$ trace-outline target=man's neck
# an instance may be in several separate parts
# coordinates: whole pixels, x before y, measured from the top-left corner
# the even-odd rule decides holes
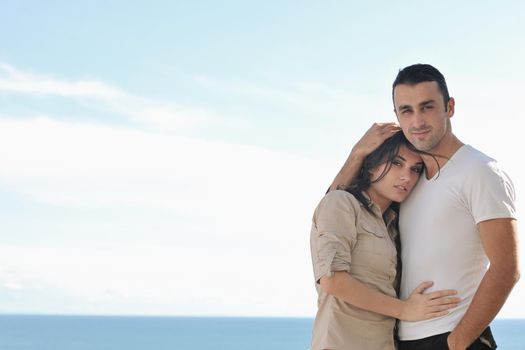
[[[425,173],[427,179],[431,179],[448,161],[464,144],[455,135],[451,134],[449,136],[444,138],[436,148],[435,148],[428,152],[435,155],[435,159],[432,157],[423,155],[422,158],[426,168]]]

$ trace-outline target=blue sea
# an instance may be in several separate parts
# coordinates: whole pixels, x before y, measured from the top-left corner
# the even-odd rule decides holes
[[[153,349],[158,350],[171,349],[212,350],[216,349],[243,350],[258,349],[263,350],[305,350],[309,348],[311,330],[313,319],[309,318],[242,318],[202,317],[128,317],[106,316],[42,316],[20,315],[0,315],[0,350],[124,350]],[[525,339],[525,319],[515,320],[494,320],[492,329],[501,350],[524,349]]]

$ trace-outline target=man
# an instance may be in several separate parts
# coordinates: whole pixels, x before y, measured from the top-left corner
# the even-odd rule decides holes
[[[453,134],[450,120],[454,114],[455,101],[449,94],[444,77],[436,68],[425,64],[417,64],[405,68],[399,72],[393,85],[392,93],[395,111],[399,125],[407,138],[416,148],[434,155],[423,155],[425,173],[410,196],[401,206],[399,223],[402,247],[401,254],[402,261],[401,298],[406,299],[409,292],[422,281],[433,280],[435,289],[455,289],[462,300],[459,306],[444,317],[418,322],[399,322],[400,349],[494,349],[496,345],[488,326],[497,314],[519,278],[517,235],[517,224],[515,219],[514,190],[511,180],[499,168],[495,161],[472,147],[464,144]],[[374,124],[354,148],[330,189],[347,185],[355,175],[364,158],[398,128],[394,123]]]

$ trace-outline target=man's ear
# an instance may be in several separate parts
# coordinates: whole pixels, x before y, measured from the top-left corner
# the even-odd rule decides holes
[[[453,97],[450,97],[448,102],[447,103],[447,113],[449,118],[450,118],[454,115],[455,107],[455,101]]]

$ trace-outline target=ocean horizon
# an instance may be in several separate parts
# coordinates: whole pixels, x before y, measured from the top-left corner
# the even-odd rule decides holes
[[[25,315],[5,314],[0,316],[0,350],[80,350],[87,349],[94,350],[185,349],[190,348],[195,350],[220,349],[246,349],[309,350],[313,318],[303,317],[233,317],[171,316],[106,316],[84,315]],[[509,350],[523,349],[525,341],[525,319],[496,319],[491,326],[498,345],[498,349]]]

